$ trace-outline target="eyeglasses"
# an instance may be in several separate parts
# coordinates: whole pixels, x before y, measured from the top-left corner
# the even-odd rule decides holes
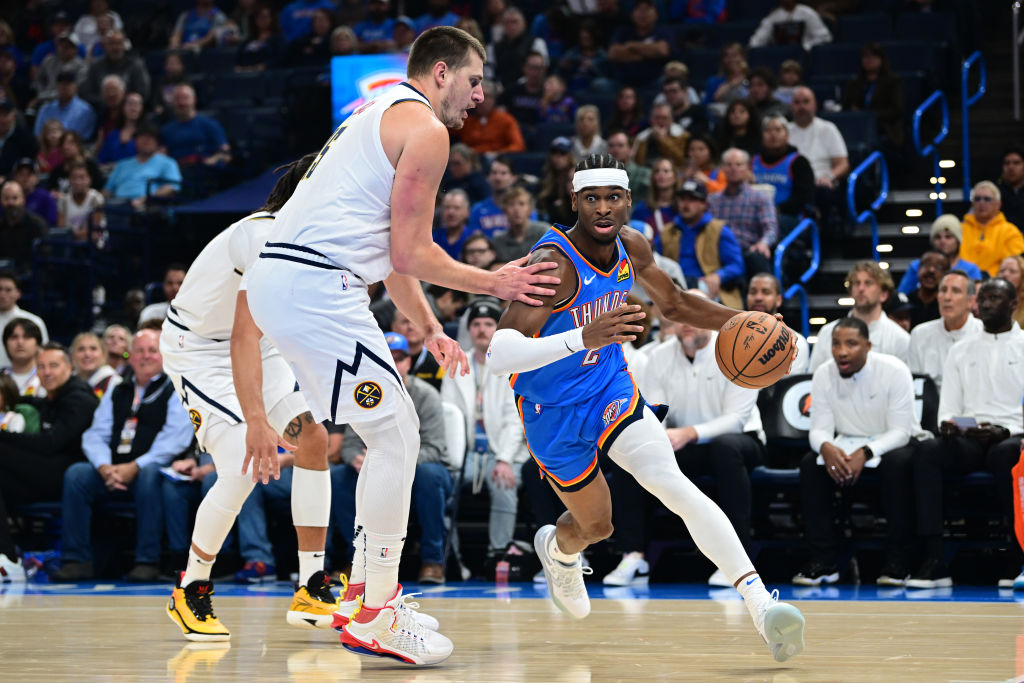
[[[989,203],[996,201],[994,197],[984,196],[975,196],[972,200],[972,202],[976,202]]]

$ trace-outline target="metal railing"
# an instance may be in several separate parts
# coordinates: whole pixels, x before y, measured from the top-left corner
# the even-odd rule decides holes
[[[961,67],[961,96],[962,118],[962,139],[963,193],[965,199],[970,196],[970,152],[968,111],[970,107],[977,103],[986,92],[987,88],[987,71],[984,58],[980,51],[976,51],[965,60]],[[978,64],[979,81],[978,88],[974,94],[968,95],[968,82],[971,68],[974,64]]]
[[[811,230],[812,252],[812,260],[806,271],[799,277],[797,282],[789,286],[783,294],[784,300],[799,294],[800,302],[802,332],[805,338],[810,335],[808,296],[804,285],[815,275],[819,268],[821,257],[820,239],[818,227],[813,219],[805,218],[779,242],[775,249],[774,256],[774,265],[775,275],[781,283],[783,279],[783,257],[788,248],[807,230]]]
[[[918,106],[914,113],[913,120],[913,141],[918,154],[923,157],[931,155],[933,159],[933,184],[936,203],[936,217],[942,214],[942,186],[939,181],[941,174],[939,163],[938,145],[945,139],[949,131],[949,110],[947,98],[941,90],[936,90]],[[921,140],[921,127],[923,115],[937,103],[941,108],[942,122],[941,129],[927,145],[923,146]]]
[[[881,259],[878,250],[879,239],[878,224],[876,213],[886,200],[889,192],[889,171],[884,157],[878,150],[871,154],[849,174],[847,184],[847,202],[850,213],[854,218],[855,223],[868,223],[871,227],[872,255],[877,262]],[[856,192],[857,186],[864,173],[877,165],[880,170],[880,184],[879,193],[864,211],[858,213],[856,206]]]

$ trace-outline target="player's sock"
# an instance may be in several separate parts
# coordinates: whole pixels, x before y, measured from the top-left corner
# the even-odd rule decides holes
[[[398,581],[398,570],[405,539],[405,533],[386,535],[364,530],[366,538],[366,576],[363,603],[372,607],[380,607],[393,597]]]
[[[363,534],[363,525],[357,516],[355,523],[353,538],[354,554],[353,552],[352,567],[349,576],[349,585],[356,584],[362,586],[365,582],[365,538]]]
[[[186,570],[181,581],[181,587],[183,588],[196,581],[209,581],[215,558],[210,560],[204,560],[195,552],[194,548],[190,548]]]
[[[323,570],[325,553],[323,550],[315,551],[306,551],[298,550],[299,572],[298,585],[303,586],[307,585],[310,577],[315,573]]]
[[[754,572],[746,576],[741,577],[735,587],[739,592],[748,605],[758,605],[764,602],[770,601],[771,597],[766,588],[758,573]]]
[[[563,552],[559,549],[557,541],[557,533],[552,533],[548,545],[548,552],[551,558],[568,566],[575,565],[580,553],[568,554]]]

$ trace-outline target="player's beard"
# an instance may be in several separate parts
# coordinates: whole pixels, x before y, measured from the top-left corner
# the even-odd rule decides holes
[[[456,108],[453,102],[455,96],[450,92],[442,101],[441,106],[441,114],[440,118],[442,122],[447,128],[456,130],[461,129],[464,125],[464,121],[461,114],[466,111],[465,108]]]

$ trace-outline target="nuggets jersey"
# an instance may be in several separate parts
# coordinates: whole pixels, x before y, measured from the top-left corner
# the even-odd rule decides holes
[[[393,270],[390,255],[390,202],[395,171],[383,149],[380,136],[381,119],[385,111],[400,102],[415,101],[431,107],[427,98],[407,83],[401,83],[360,107],[341,124],[324,146],[289,200],[276,216],[274,241],[301,250],[311,249],[337,266],[349,270],[368,283],[384,280]]]
[[[211,240],[194,261],[178,293],[169,308],[165,325],[190,332],[210,340],[225,341],[231,337],[237,294],[243,272],[256,261],[261,250],[275,228],[275,216],[267,212],[257,212],[231,225]]]
[[[543,247],[553,247],[567,255],[576,270],[578,283],[575,295],[566,303],[555,308],[538,335],[548,336],[584,326],[603,313],[621,306],[633,286],[634,276],[632,264],[620,239],[616,238],[617,258],[610,271],[604,271],[590,263],[572,244],[560,227],[554,226],[534,245],[533,250]],[[616,374],[626,371],[626,363],[620,343],[593,350],[584,350],[535,370],[512,375],[511,383],[515,393],[540,406],[564,406],[579,403],[605,390],[612,382]]]

